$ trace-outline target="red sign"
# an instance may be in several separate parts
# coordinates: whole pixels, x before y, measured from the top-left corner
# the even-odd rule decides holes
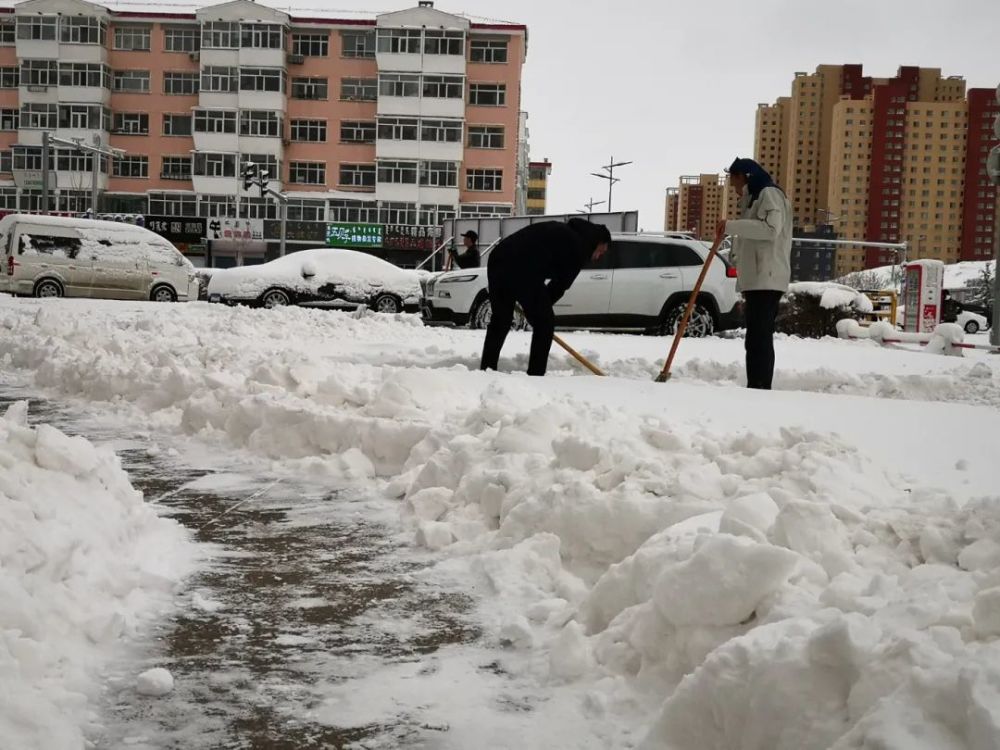
[[[922,308],[922,331],[927,332],[933,332],[936,327],[938,319],[938,314],[937,305],[931,304],[924,304]]]

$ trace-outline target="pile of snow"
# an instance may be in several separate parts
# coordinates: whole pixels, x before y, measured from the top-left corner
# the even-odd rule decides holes
[[[93,702],[98,693],[100,669],[113,655],[122,638],[132,635],[148,618],[170,608],[177,583],[194,567],[194,547],[185,531],[176,522],[159,517],[132,487],[115,454],[78,437],[69,437],[50,426],[28,427],[26,401],[12,405],[0,419],[0,690],[0,745],[21,750],[83,747],[85,735],[96,720]]]
[[[965,261],[945,265],[944,289],[955,290],[964,289],[968,282],[981,278],[986,267],[994,267],[996,261]],[[875,285],[878,289],[890,289],[894,288],[898,291],[902,280],[901,267],[897,266],[882,266],[847,275],[836,281],[843,282],[853,276],[863,274],[866,279],[870,278],[879,282]]]
[[[319,248],[298,251],[261,265],[215,270],[209,282],[208,293],[238,299],[255,299],[272,286],[307,294],[315,294],[319,288],[328,285],[335,285],[352,300],[366,300],[378,292],[390,292],[407,302],[416,302],[420,295],[420,276],[416,271],[403,269],[372,255],[356,251],[331,248]]]
[[[849,286],[832,282],[794,282],[789,285],[788,294],[818,297],[820,306],[825,309],[850,308],[858,312],[870,312],[874,309],[870,298]]]

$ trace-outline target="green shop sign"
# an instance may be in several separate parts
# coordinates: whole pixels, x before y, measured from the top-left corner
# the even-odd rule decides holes
[[[382,247],[383,231],[382,225],[374,224],[344,223],[328,223],[326,234],[326,244],[330,246],[352,248],[378,248]]]

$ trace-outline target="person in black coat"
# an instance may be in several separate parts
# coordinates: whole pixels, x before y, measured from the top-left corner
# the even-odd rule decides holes
[[[453,248],[448,249],[452,260],[452,267],[456,266],[461,269],[476,268],[480,267],[480,253],[478,247],[478,235],[474,230],[470,230],[461,235],[463,238],[464,251],[460,253]]]
[[[481,369],[497,369],[500,353],[513,321],[515,302],[519,304],[533,330],[527,374],[537,376],[545,374],[555,326],[553,306],[570,287],[585,264],[599,258],[607,251],[611,238],[607,228],[575,217],[566,223],[553,221],[532,224],[503,239],[489,255],[487,266],[488,283],[492,312],[483,347]]]

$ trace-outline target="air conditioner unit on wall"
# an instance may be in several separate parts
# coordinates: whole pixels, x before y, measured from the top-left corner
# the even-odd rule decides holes
[[[287,57],[287,63],[292,64],[299,65],[304,64],[306,58],[302,55],[294,54],[289,54]]]
[[[200,52],[195,51],[197,52],[190,52],[189,55],[190,60],[196,62],[200,60]]]

